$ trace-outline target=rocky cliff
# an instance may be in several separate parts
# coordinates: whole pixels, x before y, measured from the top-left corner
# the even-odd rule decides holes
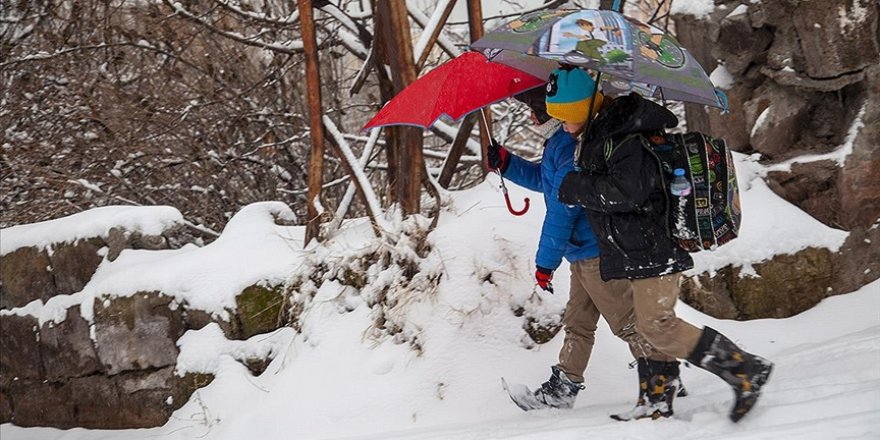
[[[730,100],[729,114],[689,104],[686,109],[688,128],[725,138],[733,150],[757,156],[767,171],[765,178],[773,191],[829,226],[851,232],[839,252],[811,248],[756,264],[756,274],[744,274],[739,267],[726,267],[713,277],[701,273],[685,287],[684,299],[715,317],[746,319],[764,317],[787,317],[810,308],[826,295],[850,292],[880,276],[880,179],[880,35],[878,3],[872,0],[797,0],[715,1],[714,11],[704,17],[682,14],[674,16],[680,42],[694,54]]]
[[[165,207],[166,215],[157,217],[155,208],[105,207],[58,220],[3,230],[3,250],[0,261],[0,423],[11,422],[20,426],[37,426],[103,428],[137,428],[163,425],[174,411],[186,403],[195,390],[211,382],[211,374],[181,374],[175,370],[179,351],[177,342],[184,332],[216,321],[229,339],[245,339],[287,323],[280,288],[252,285],[237,293],[228,314],[211,313],[165,292],[150,290],[119,292],[114,287],[85,289],[101,266],[113,263],[125,250],[159,254],[177,239],[182,217],[176,209]],[[244,358],[239,360],[258,375],[267,360]],[[154,225],[146,227],[126,219],[146,219]],[[133,275],[122,273],[122,286]]]

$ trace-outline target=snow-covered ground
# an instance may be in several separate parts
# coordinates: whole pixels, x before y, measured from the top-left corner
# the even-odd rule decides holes
[[[880,280],[857,292],[829,298],[813,309],[789,319],[742,322],[716,320],[679,303],[677,312],[692,323],[714,327],[748,350],[774,360],[776,368],[760,405],[738,425],[726,419],[733,393],[719,379],[697,368],[683,368],[682,377],[691,395],[676,400],[676,414],[672,419],[623,423],[612,421],[607,415],[630,408],[638,391],[627,348],[602,324],[587,376],[587,386],[574,409],[524,413],[512,404],[501,387],[500,377],[535,387],[546,379],[562,342],[562,334],[542,346],[531,345],[513,308],[524,304],[531,315],[551,317],[561,311],[567,298],[568,272],[564,264],[555,276],[556,296],[537,292],[532,279],[534,253],[544,209],[539,195],[511,187],[515,206],[528,194],[534,207],[523,217],[509,216],[493,176],[488,183],[453,195],[437,229],[428,238],[435,249],[421,268],[443,274],[437,291],[415,291],[401,296],[396,312],[405,317],[405,334],[418,340],[421,352],[370,331],[374,316],[362,297],[335,283],[324,283],[301,318],[302,333],[287,328],[243,341],[226,341],[216,324],[185,334],[180,341],[179,370],[213,372],[217,379],[199,391],[163,427],[143,430],[107,431],[0,426],[2,440],[35,439],[93,440],[204,439],[558,439],[717,438],[878,439],[880,430]],[[212,285],[217,287],[215,301],[218,310],[230,303],[230,292],[254,282],[262,265],[265,279],[277,280],[284,266],[293,274],[304,260],[326,252],[323,258],[345,258],[369,244],[369,230],[362,221],[350,222],[328,250],[301,249],[302,228],[277,226],[267,220],[270,213],[285,215],[279,204],[260,204],[242,210],[217,242],[202,248],[188,247],[173,251],[124,251],[114,263],[105,262],[82,292],[56,300],[59,304],[91,303],[93,292],[112,290],[123,295],[152,286],[210,309]],[[697,258],[698,267],[707,271],[728,263],[747,265],[778,253],[794,252],[810,245],[838,249],[847,233],[828,228],[775,196],[758,177],[763,172],[755,162],[739,156],[744,223],[742,236],[730,245]],[[235,358],[244,353],[275,353],[274,360],[264,374],[254,378]],[[35,303],[16,311],[58,320],[55,306]],[[164,274],[151,280],[136,273]]]

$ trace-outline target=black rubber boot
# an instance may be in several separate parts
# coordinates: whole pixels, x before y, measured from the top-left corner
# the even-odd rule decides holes
[[[639,396],[635,407],[628,412],[612,415],[613,419],[622,421],[647,418],[656,419],[663,417],[669,417],[673,415],[673,398],[683,391],[679,376],[679,365],[678,361],[668,362],[661,362],[639,358],[637,361],[638,365],[639,385]]]
[[[761,388],[765,385],[774,365],[765,359],[742,350],[726,337],[709,327],[705,327],[697,345],[689,357],[688,361],[720,377],[731,386],[735,394],[735,403],[729,416],[733,422],[737,422],[753,408],[760,396]]]

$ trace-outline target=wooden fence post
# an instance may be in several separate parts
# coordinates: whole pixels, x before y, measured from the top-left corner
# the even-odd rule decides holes
[[[297,0],[300,16],[301,30],[306,61],[306,75],[309,115],[310,137],[311,145],[308,168],[307,219],[306,232],[304,246],[314,239],[320,240],[319,234],[320,228],[319,212],[317,207],[320,203],[320,197],[323,173],[324,143],[324,133],[322,119],[321,91],[318,52],[315,29],[312,0]]]
[[[481,0],[467,0],[469,29],[470,33],[470,41],[474,42],[483,36],[484,30],[482,20],[482,13]],[[481,159],[485,161],[487,148],[492,131],[492,117],[491,112],[486,111],[486,124],[478,122],[480,128],[481,148]],[[484,173],[487,171],[483,168]]]
[[[467,143],[470,138],[472,129],[479,118],[479,113],[472,113],[465,117],[453,142],[438,179],[438,183],[444,188],[448,188],[465,149]]]

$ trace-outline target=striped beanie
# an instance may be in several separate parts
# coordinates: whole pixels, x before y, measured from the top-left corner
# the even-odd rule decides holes
[[[586,121],[591,104],[595,88],[595,82],[586,71],[580,68],[575,68],[570,70],[558,69],[554,70],[547,85],[546,102],[546,110],[549,115],[561,121],[578,123]],[[597,113],[602,104],[602,94],[598,92],[598,98],[593,108],[593,114]]]

